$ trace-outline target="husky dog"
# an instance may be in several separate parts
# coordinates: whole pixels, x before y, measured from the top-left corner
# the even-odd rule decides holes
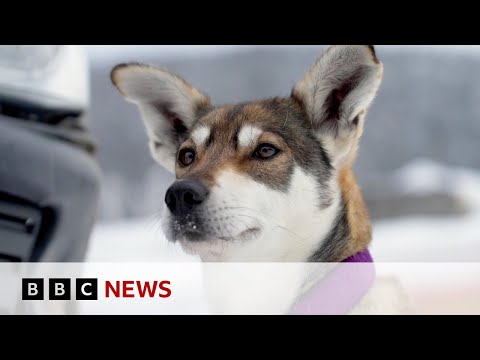
[[[361,192],[352,170],[367,112],[382,81],[383,66],[377,57],[373,46],[351,45],[337,45],[328,48],[292,90],[290,97],[279,97],[231,105],[214,106],[208,97],[178,76],[166,70],[136,63],[117,65],[111,72],[112,82],[126,99],[138,106],[146,128],[151,154],[155,160],[176,175],[176,180],[167,191],[165,198],[166,207],[162,225],[168,240],[179,243],[187,253],[198,255],[205,262],[285,262],[296,263],[343,262],[367,250],[372,237],[370,220]],[[394,280],[379,279],[353,312],[392,313],[406,311],[406,300],[403,292]],[[237,301],[241,309],[246,302],[241,298]],[[230,282],[227,278],[217,290]],[[237,299],[229,294],[228,301]],[[270,306],[267,299],[264,310]]]
[[[366,207],[352,170],[367,111],[381,83],[383,66],[376,56],[373,46],[339,45],[328,48],[286,98],[274,98],[232,105],[214,106],[208,97],[178,76],[166,70],[136,63],[120,64],[112,70],[111,77],[114,84],[125,98],[138,106],[148,134],[150,151],[156,161],[176,174],[176,180],[166,193],[163,227],[168,239],[179,243],[186,252],[199,255],[203,261],[338,262],[366,248],[371,240],[371,227]]]

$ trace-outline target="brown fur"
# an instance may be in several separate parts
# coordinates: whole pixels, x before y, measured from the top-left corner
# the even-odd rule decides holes
[[[363,199],[360,188],[357,183],[352,168],[346,167],[339,171],[339,182],[343,198],[346,203],[347,211],[347,215],[351,238],[349,244],[342,257],[346,258],[368,247],[372,237],[372,230],[367,208]]]

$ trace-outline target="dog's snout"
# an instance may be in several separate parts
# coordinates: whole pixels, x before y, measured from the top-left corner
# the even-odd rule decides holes
[[[177,181],[167,191],[165,198],[165,202],[172,214],[182,216],[190,212],[205,200],[208,194],[208,189],[200,183],[195,181]]]

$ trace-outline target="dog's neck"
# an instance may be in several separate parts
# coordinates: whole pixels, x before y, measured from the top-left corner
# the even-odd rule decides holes
[[[331,224],[328,234],[320,241],[319,246],[307,261],[314,262],[340,262],[367,248],[371,238],[371,227],[366,207],[360,190],[357,184],[352,169],[349,167],[340,169],[337,175],[338,182],[340,189],[340,199],[337,205],[338,210],[335,219]]]

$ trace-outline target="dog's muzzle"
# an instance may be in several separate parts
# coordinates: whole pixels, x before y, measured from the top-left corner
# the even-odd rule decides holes
[[[197,181],[185,180],[181,180],[174,183],[167,191],[165,198],[165,202],[168,208],[174,216],[184,217],[191,213],[200,205],[205,201],[208,195],[209,191],[204,185]]]
[[[236,206],[228,206],[226,201],[219,203],[214,201],[212,194],[207,187],[197,180],[189,179],[176,181],[166,192],[165,201],[169,214],[164,214],[163,227],[168,240],[174,242],[178,241],[182,244],[190,247],[201,242],[222,241],[229,241],[237,239],[252,239],[261,233],[261,225],[257,219],[250,216],[237,218]],[[199,248],[192,249],[188,251],[196,252]]]

